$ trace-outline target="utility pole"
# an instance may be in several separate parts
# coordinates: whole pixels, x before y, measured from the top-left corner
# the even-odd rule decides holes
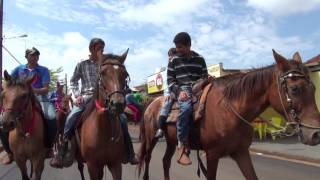
[[[68,94],[68,90],[67,77],[67,73],[65,73],[65,94],[67,95]]]
[[[2,90],[2,66],[3,62],[2,64],[3,61],[2,56],[3,56],[2,54],[3,38],[3,0],[0,0],[0,38],[1,36],[0,44],[1,48],[0,46],[0,89]]]

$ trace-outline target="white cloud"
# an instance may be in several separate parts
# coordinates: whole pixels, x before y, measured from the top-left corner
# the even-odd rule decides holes
[[[264,0],[248,0],[248,5],[257,8],[275,15],[285,15],[297,13],[301,12],[305,12],[313,10],[318,9],[320,8],[320,1],[318,0]]]
[[[40,55],[39,64],[47,67],[50,69],[56,69],[62,66],[64,70],[60,75],[64,77],[64,74],[67,73],[70,79],[76,64],[82,59],[87,59],[89,54],[88,49],[89,40],[84,37],[81,33],[77,32],[67,32],[60,35],[51,35],[46,32],[41,32],[35,31],[28,34],[28,38],[20,39],[9,39],[4,41],[4,46],[6,46],[11,52],[22,64],[26,64],[26,60],[24,57],[25,48],[36,47],[40,51]],[[4,52],[4,58],[3,69],[10,71],[19,64],[14,61],[7,52]],[[16,27],[9,27],[5,29],[7,37],[15,35],[20,35],[23,31]],[[24,42],[26,42],[26,47],[25,46]]]
[[[71,0],[74,2],[61,0],[60,1],[40,0],[27,0],[29,1],[21,0],[17,0],[17,7],[28,13],[38,16],[40,16],[55,20],[66,22],[71,22],[87,24],[98,24],[100,21],[100,17],[91,12],[85,11],[82,7],[78,0]],[[79,4],[79,6],[74,6],[74,4]]]
[[[90,16],[99,17],[95,24],[89,26],[93,29],[77,32],[55,32],[56,35],[49,34],[51,28],[38,24],[36,28],[32,27],[28,28],[29,36],[27,40],[28,47],[37,46],[41,52],[40,63],[51,68],[63,66],[66,73],[71,76],[77,61],[88,57],[88,47],[89,39],[93,37],[102,37],[106,42],[106,53],[113,52],[120,55],[126,48],[130,48],[129,54],[126,61],[127,68],[131,76],[131,85],[136,85],[144,82],[145,78],[153,73],[156,67],[167,66],[167,50],[174,45],[171,41],[177,32],[184,31],[189,32],[192,38],[192,48],[197,51],[205,57],[208,65],[223,62],[226,68],[245,68],[272,64],[273,60],[271,49],[273,48],[286,55],[298,51],[307,51],[315,48],[316,40],[312,41],[296,36],[283,37],[277,33],[277,23],[263,12],[246,8],[239,10],[226,7],[221,1],[215,0],[184,1],[180,0],[163,0],[145,1],[135,0],[119,1],[85,0],[78,2],[79,6],[71,6],[71,2],[76,0],[70,0],[60,7],[56,1],[40,1],[36,3],[40,12],[37,16],[50,16],[44,12],[48,8],[40,9],[48,2],[52,10],[59,8],[59,13],[66,14],[82,11]],[[9,49],[15,49],[19,58],[23,60],[24,48],[24,40],[14,43],[5,42]],[[72,19],[75,24],[88,23],[84,13],[80,16]],[[34,0],[26,1],[18,0],[20,8],[26,10]],[[21,34],[23,27],[15,27],[5,33]],[[250,5],[256,7],[264,7],[262,1],[256,1],[248,0]],[[69,21],[68,17],[64,20],[64,16],[57,15],[58,21]],[[284,8],[283,3],[288,1],[278,1],[278,6]],[[230,3],[239,6],[244,6],[243,0],[241,3]],[[270,4],[275,6],[275,0],[270,0]],[[298,0],[293,0],[293,5]],[[53,17],[58,14],[54,12]]]

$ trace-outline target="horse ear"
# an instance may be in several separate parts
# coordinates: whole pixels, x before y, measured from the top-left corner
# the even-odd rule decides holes
[[[129,48],[122,54],[120,59],[122,64],[123,64],[126,59],[126,58],[128,54]]]
[[[97,51],[98,63],[99,64],[101,64],[103,61],[103,56],[104,58],[103,53],[103,52],[104,51],[101,50]]]
[[[25,83],[29,85],[31,85],[34,80],[36,76],[35,74],[31,76],[30,76],[25,79]]]
[[[302,63],[302,60],[300,54],[298,52],[295,52],[294,56],[293,54],[293,60],[299,63]]]
[[[288,67],[288,62],[286,58],[279,54],[273,49],[272,48],[274,58],[276,62],[276,64],[279,70],[284,71],[286,71],[287,70],[289,66]]]
[[[6,69],[4,72],[4,77],[5,81],[11,81],[12,78],[7,71]]]

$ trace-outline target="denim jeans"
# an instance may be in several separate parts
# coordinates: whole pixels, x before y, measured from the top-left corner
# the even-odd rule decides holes
[[[37,100],[39,101],[43,112],[45,117],[45,119],[50,120],[55,120],[56,116],[56,113],[54,105],[51,103],[49,101],[46,95],[36,95]]]
[[[64,130],[64,138],[71,139],[74,133],[75,127],[77,123],[77,122],[80,117],[82,113],[85,109],[85,108],[89,101],[90,103],[90,98],[89,98],[84,101],[86,102],[84,102],[78,106],[74,106],[71,111],[68,115],[66,119]]]
[[[52,103],[49,102],[47,95],[35,95],[41,106],[42,110],[44,114],[45,120],[45,126],[47,130],[46,133],[47,138],[49,138],[45,141],[46,143],[46,147],[51,147],[55,137],[57,128],[56,121],[56,113],[55,108]]]
[[[178,99],[178,101],[180,112],[178,118],[179,118],[177,122],[177,137],[179,142],[185,145],[186,144],[188,143],[188,139],[192,117],[191,116],[193,112],[192,99],[192,90],[191,86],[185,86],[181,87],[182,90],[187,92],[189,98],[184,101],[182,101]]]
[[[168,99],[167,101],[165,101],[163,106],[160,111],[160,116],[168,116],[169,114],[174,101],[173,102],[172,98]]]

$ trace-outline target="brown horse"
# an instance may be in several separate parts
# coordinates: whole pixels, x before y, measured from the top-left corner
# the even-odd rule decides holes
[[[5,70],[4,74],[5,82],[3,89],[2,95],[3,101],[3,109],[1,123],[3,130],[10,131],[9,136],[9,145],[13,153],[14,159],[20,170],[23,180],[29,180],[29,177],[27,173],[26,161],[31,160],[31,174],[30,176],[32,180],[40,180],[44,166],[44,162],[46,154],[46,150],[44,142],[45,141],[44,118],[40,104],[36,99],[32,91],[31,84],[34,78],[30,77],[25,80],[16,79],[12,77]]]
[[[197,141],[201,144],[195,149],[202,149],[206,152],[207,168],[207,172],[204,172],[206,177],[211,180],[216,179],[217,166],[220,158],[224,156],[229,156],[236,161],[245,178],[249,180],[254,180],[258,179],[254,170],[251,158],[249,152],[249,147],[252,143],[253,129],[251,125],[252,121],[269,106],[273,107],[277,111],[281,114],[286,116],[291,125],[294,125],[295,130],[304,144],[311,145],[319,144],[320,140],[320,115],[315,102],[315,88],[310,79],[308,69],[303,65],[299,54],[295,53],[292,60],[288,60],[280,55],[273,51],[276,64],[274,65],[254,70],[250,72],[219,78],[212,82],[212,87],[208,94],[205,109],[204,118],[200,121],[195,123],[193,137],[197,137]],[[141,129],[142,137],[140,156],[139,175],[144,162],[145,167],[144,180],[149,179],[148,173],[151,156],[152,151],[157,141],[154,137],[158,124],[159,111],[163,102],[163,98],[158,98],[152,103],[147,108],[144,115],[144,122]],[[167,144],[167,148],[163,159],[164,179],[169,180],[169,171],[172,157],[174,153],[177,142],[176,135],[176,124],[168,124],[165,131],[165,135]]]
[[[80,147],[81,156],[87,164],[91,180],[102,180],[104,173],[103,168],[106,164],[115,180],[120,180],[122,175],[122,167],[121,163],[124,155],[124,141],[119,118],[125,107],[125,90],[127,86],[127,82],[128,74],[124,65],[128,50],[124,54],[120,56],[109,54],[99,54],[99,74],[96,91],[91,102],[88,105],[83,115],[83,123],[80,129],[81,140]]]
[[[67,115],[68,115],[71,110],[71,109],[73,106],[73,101],[71,97],[71,95],[65,95],[62,99],[60,104],[56,105],[57,110],[56,114],[57,126],[57,135],[58,135],[64,132],[63,131]]]

